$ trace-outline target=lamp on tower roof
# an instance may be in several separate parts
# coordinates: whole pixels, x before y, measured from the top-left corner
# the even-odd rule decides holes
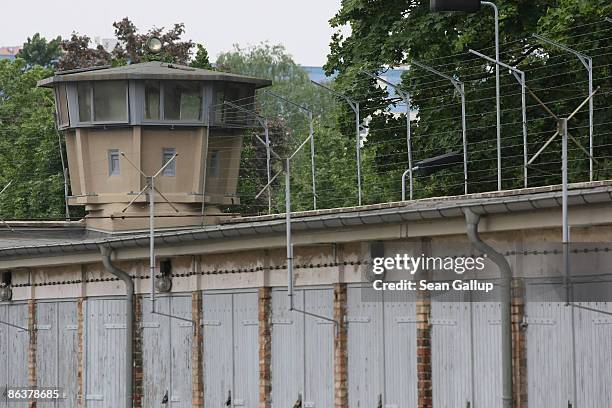
[[[161,52],[163,47],[163,44],[161,40],[157,37],[153,36],[148,39],[146,43],[146,46],[149,52],[153,54],[157,54]]]

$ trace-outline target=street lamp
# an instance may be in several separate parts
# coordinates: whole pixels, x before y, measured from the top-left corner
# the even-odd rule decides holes
[[[486,5],[492,7],[494,11],[495,25],[495,46],[496,78],[496,116],[497,150],[497,178],[498,190],[502,190],[502,174],[501,167],[502,163],[501,156],[501,119],[500,96],[500,87],[499,44],[499,12],[497,6],[493,3],[488,1],[470,0],[430,0],[430,9],[435,12],[446,12],[453,11],[474,12],[479,11],[481,5]]]
[[[146,46],[149,51],[154,54],[158,54],[162,50],[163,44],[161,40],[157,37],[151,37],[146,41]]]

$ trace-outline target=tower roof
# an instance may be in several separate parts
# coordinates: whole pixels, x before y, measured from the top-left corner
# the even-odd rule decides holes
[[[128,79],[143,80],[151,79],[154,80],[183,80],[206,81],[226,81],[253,84],[257,88],[268,86],[272,84],[271,80],[241,75],[209,70],[174,64],[157,61],[146,62],[116,67],[94,67],[85,69],[56,72],[53,76],[39,81],[37,86],[50,87],[55,83],[62,82],[91,81],[104,80],[124,80]]]

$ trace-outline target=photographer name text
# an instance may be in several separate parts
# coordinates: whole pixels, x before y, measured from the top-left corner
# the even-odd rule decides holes
[[[448,291],[452,290],[459,291],[474,291],[491,292],[494,287],[493,283],[474,280],[462,280],[458,279],[451,282],[435,282],[424,280],[414,281],[406,280],[402,280],[395,282],[386,282],[382,280],[375,280],[372,284],[374,289],[378,291],[430,291],[434,292],[439,291]]]

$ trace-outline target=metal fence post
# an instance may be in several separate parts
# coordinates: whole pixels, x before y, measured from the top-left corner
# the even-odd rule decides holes
[[[465,90],[464,83],[458,79],[445,74],[435,69],[420,62],[412,60],[412,64],[420,67],[432,73],[450,81],[460,95],[461,96],[462,112],[462,141],[463,149],[464,183],[464,193],[468,195],[467,164],[467,140],[466,117],[466,109]]]
[[[588,71],[588,92],[590,96],[593,92],[593,73],[592,58],[569,47],[537,34],[532,35],[539,40],[576,56]],[[593,117],[594,105],[593,98],[589,98],[589,103],[589,175],[590,181],[593,181],[594,175],[593,144],[594,146],[594,132]]]
[[[358,205],[362,205],[362,194],[361,171],[361,160],[360,149],[361,145],[360,140],[360,106],[358,102],[341,93],[337,92],[326,86],[320,83],[311,80],[311,84],[312,83],[336,96],[345,100],[355,114],[356,118],[356,149],[357,171],[358,199]]]
[[[477,51],[470,49],[469,52],[488,61],[496,64],[496,66],[500,66],[510,70],[517,81],[521,86],[522,114],[523,147],[523,154],[524,164],[523,169],[524,183],[524,187],[528,187],[528,169],[527,171],[528,162],[527,127],[526,104],[526,81],[524,72],[507,64],[495,60]]]

